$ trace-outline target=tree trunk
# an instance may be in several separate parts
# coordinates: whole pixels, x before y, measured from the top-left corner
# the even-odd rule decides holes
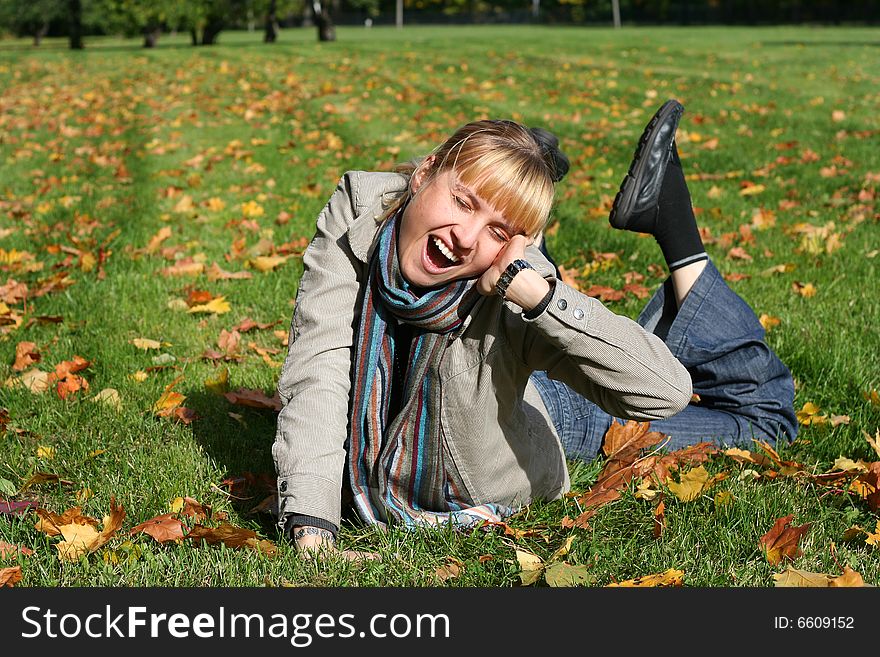
[[[335,26],[333,22],[331,14],[332,0],[328,0],[324,3],[319,0],[314,0],[313,5],[315,20],[318,31],[318,40],[322,42],[332,41],[336,40]]]
[[[44,21],[36,30],[33,36],[33,45],[36,47],[40,46],[43,37],[48,33],[49,27],[48,21]]]
[[[195,28],[190,28],[191,44],[193,46],[198,46],[199,43],[197,29]]]
[[[223,26],[223,22],[221,18],[211,18],[205,26],[202,33],[201,45],[213,45],[216,43],[217,37],[222,30]]]
[[[270,0],[266,18],[265,29],[264,42],[269,43],[274,43],[277,39],[277,32],[278,32],[276,16],[276,0]]]
[[[152,48],[156,46],[159,37],[161,33],[161,29],[156,27],[152,27],[150,28],[146,28],[144,32],[144,42],[143,47],[148,48]]]
[[[82,32],[82,11],[81,0],[68,0],[69,26],[69,45],[70,49],[83,49]]]

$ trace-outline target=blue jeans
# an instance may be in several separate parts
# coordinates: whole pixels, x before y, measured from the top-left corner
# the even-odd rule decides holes
[[[704,441],[725,445],[750,446],[754,437],[774,443],[780,437],[795,438],[798,426],[793,407],[794,389],[791,373],[764,341],[764,330],[751,308],[730,288],[710,260],[681,306],[677,310],[670,278],[657,290],[638,318],[638,323],[661,338],[691,374],[694,391],[701,399],[674,416],[651,422],[651,429],[669,435],[666,449],[673,450]],[[549,378],[545,372],[536,372],[531,376],[549,412],[568,458],[590,461],[599,454],[604,436],[612,421],[626,421],[612,416],[562,383]]]

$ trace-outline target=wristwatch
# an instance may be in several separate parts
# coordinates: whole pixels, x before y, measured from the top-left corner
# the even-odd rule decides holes
[[[521,271],[525,269],[534,269],[530,263],[522,259],[517,259],[509,264],[498,280],[495,287],[497,294],[504,299],[508,288],[514,277]]]

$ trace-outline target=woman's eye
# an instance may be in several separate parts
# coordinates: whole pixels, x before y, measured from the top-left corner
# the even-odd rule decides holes
[[[491,228],[490,231],[495,239],[501,242],[505,242],[510,241],[506,234],[502,231],[496,228]]]
[[[469,204],[460,196],[454,195],[455,202],[460,208],[466,211],[470,211],[471,209]]]

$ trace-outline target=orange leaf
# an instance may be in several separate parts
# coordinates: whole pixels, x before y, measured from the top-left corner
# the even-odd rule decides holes
[[[21,570],[21,566],[14,566],[0,569],[0,587],[12,587],[22,579]]]
[[[50,536],[56,536],[60,534],[59,527],[65,525],[74,524],[89,525],[96,528],[99,523],[96,519],[82,515],[80,507],[71,507],[65,511],[60,515],[42,508],[38,508],[33,512],[40,518],[35,525],[35,529],[43,532]]]
[[[264,539],[258,539],[256,533],[251,530],[233,526],[225,522],[215,528],[209,528],[202,525],[195,525],[190,531],[185,538],[193,540],[196,545],[200,545],[202,540],[211,545],[221,543],[228,547],[235,549],[244,547],[253,549],[269,556],[273,556],[277,550],[272,542]]]
[[[146,533],[160,543],[184,538],[182,522],[171,513],[157,516],[134,527],[130,530],[129,534]]]
[[[789,526],[794,515],[789,515],[777,519],[772,529],[761,537],[759,543],[766,556],[768,563],[775,565],[779,564],[783,559],[793,560],[804,554],[798,545],[802,536],[809,530],[811,523],[807,523],[798,527]]]
[[[658,587],[679,586],[683,586],[683,571],[673,569],[669,569],[662,573],[649,575],[607,585],[609,587]]]
[[[276,411],[280,411],[282,407],[280,398],[277,393],[271,398],[267,397],[262,391],[250,389],[240,389],[233,392],[228,392],[224,394],[229,403],[262,409],[271,409]]]
[[[23,546],[19,546],[0,541],[0,559],[4,559],[20,552],[23,555],[28,556],[33,554],[33,550]]]
[[[16,344],[16,354],[15,361],[12,367],[13,371],[22,371],[41,360],[41,355],[36,349],[36,343],[23,341]]]

